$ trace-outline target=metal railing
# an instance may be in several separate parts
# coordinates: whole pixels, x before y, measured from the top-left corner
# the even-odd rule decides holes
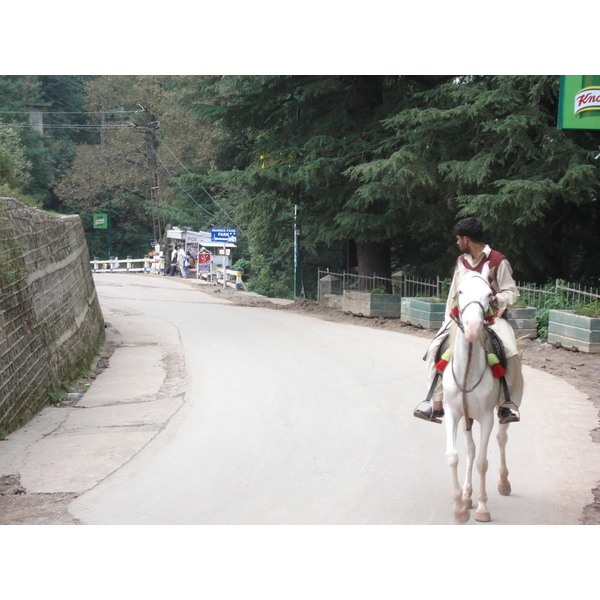
[[[371,276],[365,276],[344,272],[335,272],[318,269],[318,296],[320,299],[322,293],[337,295],[342,295],[344,291],[357,291],[372,292],[380,289],[382,293],[392,293],[393,285],[393,279],[377,275]]]
[[[379,291],[383,293],[394,294],[406,297],[441,297],[443,290],[443,281],[438,277],[434,279],[421,278],[407,274],[401,271],[390,278],[378,275],[365,276],[344,272],[336,272],[318,269],[318,297],[320,301],[323,294],[342,295],[344,291],[363,291],[368,292]]]
[[[156,257],[154,258],[146,257],[139,259],[134,259],[128,256],[125,260],[114,258],[107,260],[100,260],[96,258],[90,262],[93,273],[128,272],[135,272],[160,274],[164,274],[164,267],[165,261],[164,257]],[[196,279],[201,278],[217,284],[223,283],[223,267],[217,267],[213,270],[205,270],[194,268],[189,270],[196,273]],[[242,279],[244,273],[239,270],[225,269],[225,285],[239,289],[247,289],[245,284]],[[141,264],[137,267],[133,265]]]
[[[398,294],[404,297],[430,297],[441,298],[443,293],[442,288],[442,281],[439,276],[434,280],[410,276],[410,275],[404,276],[402,289]]]
[[[155,273],[164,273],[165,261],[165,257],[153,257],[155,258],[146,257],[139,259],[134,259],[129,256],[125,259],[112,258],[108,260],[100,260],[96,258],[90,262],[93,272],[97,273],[104,272],[132,272]],[[141,266],[134,266],[138,264]]]
[[[554,284],[539,285],[528,283],[517,282],[517,287],[520,294],[520,302],[539,309],[554,308],[558,306],[571,307],[580,306],[600,301],[600,289],[565,282],[557,278]]]
[[[406,297],[428,297],[443,298],[448,293],[445,289],[447,280],[442,280],[439,276],[434,279],[422,278],[400,271],[390,278],[377,275],[370,277],[343,272],[318,269],[318,298],[322,300],[322,294],[342,295],[344,291],[349,291],[353,290],[371,292],[378,289],[383,293],[391,293]],[[540,309],[562,306],[576,307],[600,301],[600,288],[596,288],[570,283],[558,279],[553,283],[543,285],[521,282],[517,282],[521,303]]]

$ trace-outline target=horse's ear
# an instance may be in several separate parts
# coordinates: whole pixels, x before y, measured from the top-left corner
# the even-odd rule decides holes
[[[483,266],[482,268],[481,275],[484,279],[488,280],[490,271],[489,262],[486,261]]]

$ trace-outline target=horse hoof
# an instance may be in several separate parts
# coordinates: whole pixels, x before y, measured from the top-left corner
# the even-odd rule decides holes
[[[461,524],[465,523],[469,520],[470,516],[469,512],[466,510],[460,512],[456,511],[455,512],[454,514],[456,522]]]
[[[464,497],[463,500],[463,505],[466,510],[472,509],[473,507],[473,503],[472,499],[468,497]]]
[[[510,495],[511,491],[511,486],[510,484],[507,480],[505,483],[501,482],[498,485],[498,490],[501,495],[506,496]]]
[[[491,520],[490,514],[488,510],[482,511],[477,510],[475,514],[475,520],[479,522],[490,522]]]

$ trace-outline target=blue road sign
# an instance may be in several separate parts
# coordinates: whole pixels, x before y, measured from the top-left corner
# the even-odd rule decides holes
[[[237,241],[237,229],[233,228],[211,228],[211,241],[216,242],[232,242],[232,243]]]

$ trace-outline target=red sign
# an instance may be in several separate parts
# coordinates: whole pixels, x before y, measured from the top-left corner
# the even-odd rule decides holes
[[[200,253],[197,255],[197,259],[198,269],[203,270],[210,270],[210,260],[211,254],[209,253]]]

